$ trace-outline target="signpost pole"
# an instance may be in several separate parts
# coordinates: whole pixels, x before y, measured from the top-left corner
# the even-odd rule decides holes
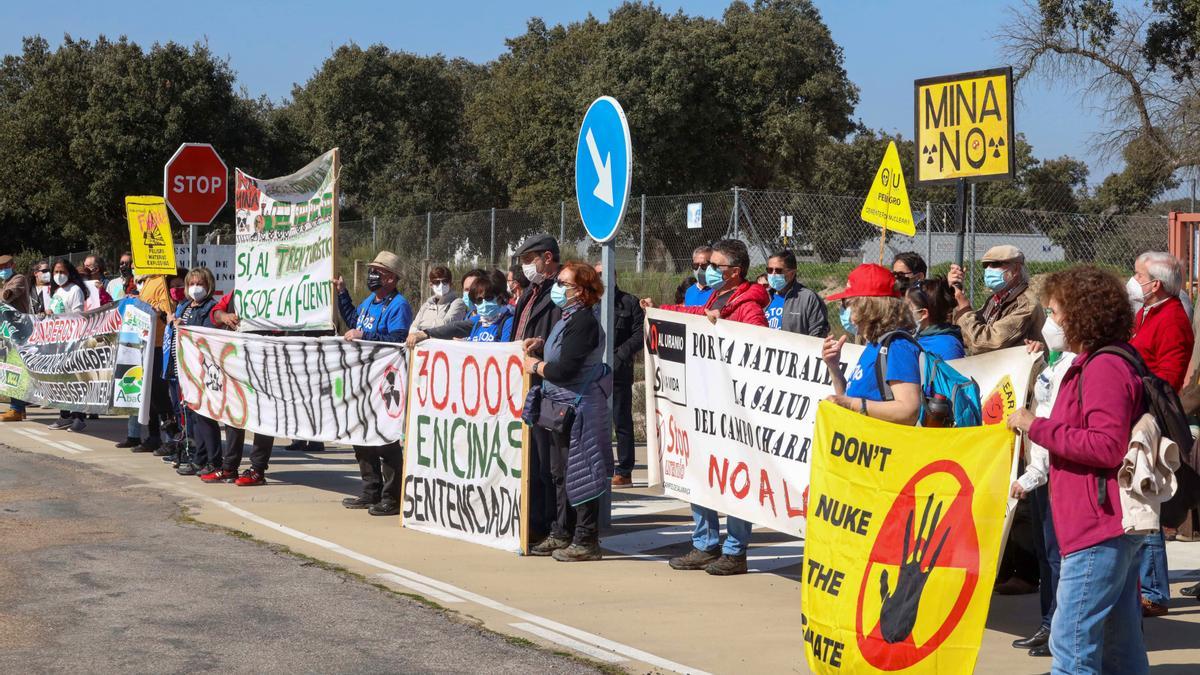
[[[642,273],[644,268],[645,252],[645,194],[641,194],[640,211],[640,237],[639,248],[637,258],[637,272]]]
[[[968,278],[974,279],[976,274],[976,259],[977,255],[976,246],[976,230],[977,224],[976,220],[977,216],[976,205],[976,184],[972,182],[970,193],[969,249],[970,253],[969,255],[970,275]],[[968,296],[971,303],[974,304],[974,284],[968,284],[969,291]]]
[[[194,223],[189,224],[189,262],[188,269],[190,270],[195,268],[197,264],[196,239],[197,235],[197,225]]]
[[[605,337],[604,362],[612,367],[614,362],[615,299],[614,294],[616,286],[615,277],[615,247],[611,239],[602,245],[602,253],[601,260],[603,272],[602,279],[605,291],[601,299],[601,324],[603,328]],[[599,524],[603,529],[611,526],[612,495],[610,489],[604,493],[600,511]],[[612,400],[610,396],[608,403],[609,407],[609,414],[611,419]]]
[[[964,262],[964,250],[966,230],[966,223],[965,219],[966,213],[966,180],[960,178],[956,182],[955,225],[956,223],[956,247],[955,260],[957,265],[961,268]]]
[[[926,202],[925,215],[926,237],[927,238],[926,247],[927,252],[926,259],[928,265],[933,265],[932,248],[932,235],[931,224],[932,218],[931,203],[928,199]]]

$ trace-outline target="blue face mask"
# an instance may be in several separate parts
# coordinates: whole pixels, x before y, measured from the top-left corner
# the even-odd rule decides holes
[[[494,300],[484,300],[475,306],[477,312],[481,319],[488,321],[496,317],[501,312],[501,306]]]
[[[568,302],[566,294],[566,288],[559,283],[555,283],[551,289],[550,296],[553,303],[561,308],[565,308]]]
[[[6,281],[10,279],[13,275],[13,268],[6,268],[4,269],[0,269],[0,280]]]
[[[462,296],[463,303],[469,308],[473,306],[473,304],[470,299],[469,295],[469,291],[464,290]]]
[[[1004,270],[1001,268],[985,268],[983,275],[984,285],[994,292],[1000,290],[1007,284],[1004,276]]]
[[[716,265],[710,264],[707,268],[705,273],[706,281],[706,285],[713,288],[719,287],[724,282],[723,274]]]
[[[768,285],[777,292],[781,291],[787,284],[785,275],[781,274],[768,274]]]
[[[849,335],[857,335],[857,329],[851,318],[851,311],[849,306],[841,308],[840,319],[843,327]]]

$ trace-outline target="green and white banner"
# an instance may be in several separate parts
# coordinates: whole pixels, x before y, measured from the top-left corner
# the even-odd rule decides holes
[[[334,272],[334,243],[336,239],[336,149],[322,155],[294,174],[274,179],[257,179],[238,169],[236,173],[236,243],[234,307],[239,316],[241,331],[271,330],[296,331],[333,329],[333,299],[331,284]]]
[[[149,391],[153,370],[153,338],[155,314],[150,306],[134,298],[129,299],[80,313],[45,316],[25,314],[8,305],[0,304],[0,394],[39,405],[92,414],[137,414],[142,423],[148,422]]]

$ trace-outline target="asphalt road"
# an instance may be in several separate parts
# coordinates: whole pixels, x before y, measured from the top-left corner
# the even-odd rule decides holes
[[[190,672],[205,671],[258,673],[511,672],[591,672],[586,664],[507,640],[450,614],[277,549],[187,521],[174,498],[76,463],[0,446],[0,672]]]

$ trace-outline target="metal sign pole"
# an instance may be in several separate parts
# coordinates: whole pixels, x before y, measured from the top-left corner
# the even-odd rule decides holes
[[[193,223],[194,224],[189,224],[189,270],[194,269],[197,265],[196,236],[197,238],[197,225]]]
[[[601,261],[603,270],[602,279],[605,291],[601,300],[601,322],[605,337],[604,360],[610,367],[614,367],[615,293],[616,286],[615,279],[615,246],[611,239],[602,245]],[[612,491],[608,490],[604,493],[601,505],[599,520],[600,527],[605,528],[611,526],[612,518]],[[609,413],[610,419],[612,415],[612,400],[610,396],[608,400]]]

